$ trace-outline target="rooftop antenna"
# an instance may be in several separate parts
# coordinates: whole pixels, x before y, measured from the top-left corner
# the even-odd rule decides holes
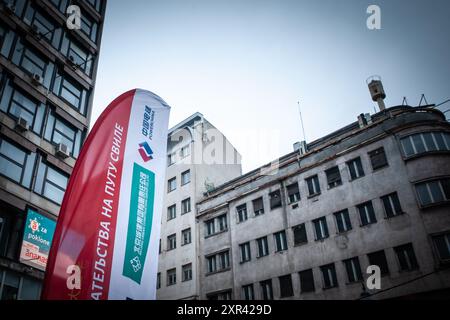
[[[418,106],[420,107],[423,100],[426,104],[427,106],[428,104],[428,103],[424,94],[423,95],[422,93],[421,98],[419,102],[419,105]]]
[[[300,105],[299,101],[297,101],[299,113],[301,122],[303,137],[303,141],[306,141],[306,137],[303,123],[301,111]]]

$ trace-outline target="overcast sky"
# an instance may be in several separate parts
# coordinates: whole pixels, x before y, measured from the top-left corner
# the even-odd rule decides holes
[[[98,116],[115,97],[130,89],[142,87],[159,95],[171,106],[170,127],[196,112],[200,112],[227,137],[242,155],[243,172],[247,172],[293,150],[293,143],[303,139],[296,101],[300,101],[307,141],[311,141],[349,124],[362,112],[374,112],[374,104],[371,99],[365,81],[371,74],[381,75],[387,96],[386,106],[400,105],[405,95],[410,105],[418,105],[422,92],[430,103],[439,103],[450,98],[450,0],[409,1],[323,0],[306,1],[268,0],[155,0],[108,0],[95,93],[91,127]],[[381,30],[369,30],[366,26],[367,8],[371,3],[381,7]],[[443,106],[444,110],[450,108],[449,103]]]

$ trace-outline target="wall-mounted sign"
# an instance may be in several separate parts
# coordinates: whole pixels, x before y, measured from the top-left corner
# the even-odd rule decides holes
[[[53,236],[55,230],[56,222],[28,208],[27,217],[25,224],[24,233],[20,256],[20,262],[39,269],[45,271],[46,266]]]

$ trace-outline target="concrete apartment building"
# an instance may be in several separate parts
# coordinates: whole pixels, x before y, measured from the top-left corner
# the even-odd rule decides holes
[[[241,175],[241,156],[221,132],[205,119],[202,114],[196,113],[169,130],[168,139],[168,155],[166,177],[166,191],[162,216],[161,236],[158,272],[157,299],[199,299],[198,259],[201,255],[198,251],[198,244],[196,235],[199,231],[195,213],[195,204],[204,194],[215,187]]]
[[[39,299],[44,274],[45,258],[29,257],[24,249],[34,245],[23,240],[31,226],[32,236],[42,243],[48,240],[52,226],[57,218],[67,182],[88,130],[89,125],[106,1],[101,0],[2,0],[0,14],[0,299]],[[69,30],[66,25],[68,5],[77,5],[81,14],[81,28]]]
[[[386,109],[380,104],[380,112],[373,115],[360,115],[356,122],[311,143],[297,145],[297,150],[278,159],[278,166],[257,169],[211,190],[197,205],[198,251],[201,255],[198,260],[200,299],[359,299],[362,295],[375,294],[369,299],[382,299],[398,297],[444,297],[450,294],[450,270],[446,268],[450,260],[450,126],[443,114],[431,106],[419,107],[399,106]],[[369,265],[379,265],[381,273],[381,290],[368,290],[365,286],[368,275],[365,271]]]

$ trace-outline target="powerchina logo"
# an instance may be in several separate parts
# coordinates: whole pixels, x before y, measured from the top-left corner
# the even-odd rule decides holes
[[[144,162],[148,162],[149,160],[153,159],[153,152],[148,143],[146,142],[144,142],[139,144],[139,148],[138,150]]]

